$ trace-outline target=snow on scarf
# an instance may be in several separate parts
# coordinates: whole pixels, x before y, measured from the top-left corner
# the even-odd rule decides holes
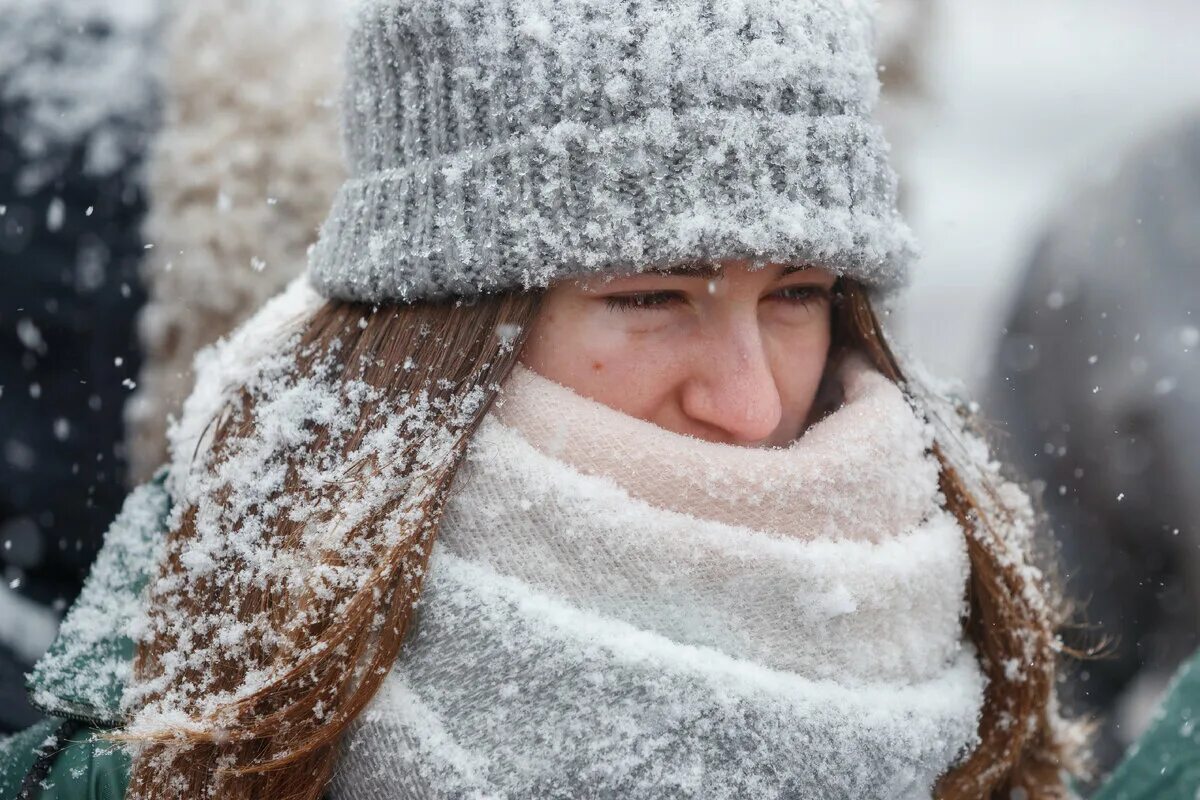
[[[473,441],[445,516],[414,631],[379,693],[353,729],[334,780],[334,797],[344,800],[395,798],[929,798],[933,782],[975,743],[984,679],[960,628],[968,566],[963,531],[937,503],[937,467],[928,455],[929,433],[895,385],[853,360],[842,372],[847,403],[786,450],[743,449],[678,436],[585,399],[520,368]]]

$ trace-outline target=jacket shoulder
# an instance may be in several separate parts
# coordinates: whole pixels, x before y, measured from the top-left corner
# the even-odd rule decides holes
[[[52,719],[39,724],[0,742],[0,797],[4,800],[121,800],[127,790],[130,758],[124,747],[105,740],[99,730]]]
[[[21,732],[0,739],[0,798],[7,800],[16,798],[26,775],[47,747],[53,746],[56,732],[62,720],[45,720]]]
[[[49,715],[82,720],[93,725],[112,726],[121,723],[120,699],[130,674],[134,648],[129,629],[141,610],[142,594],[158,566],[171,506],[163,470],[154,479],[132,491],[106,534],[102,548],[78,598],[63,620],[57,639],[31,672],[27,686],[33,703]]]
[[[1200,794],[1200,655],[1196,655],[1177,675],[1150,728],[1130,750],[1126,757],[1097,793],[1092,800],[1195,800]]]

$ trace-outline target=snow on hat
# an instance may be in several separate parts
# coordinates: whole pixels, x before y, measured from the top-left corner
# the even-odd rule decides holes
[[[370,302],[426,300],[547,285],[555,278],[630,272],[727,258],[818,264],[886,291],[903,283],[914,253],[912,236],[896,210],[896,179],[881,130],[870,115],[880,91],[873,52],[873,15],[870,0],[361,0],[350,29],[343,121],[352,176],[341,188],[312,255],[309,278],[328,297]]]

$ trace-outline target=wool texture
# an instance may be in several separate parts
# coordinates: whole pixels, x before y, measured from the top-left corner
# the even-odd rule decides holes
[[[968,564],[963,530],[938,504],[936,473],[927,463],[928,431],[894,385],[855,359],[843,371],[847,403],[789,448],[771,451],[740,449],[666,433],[637,462],[621,465],[622,441],[640,423],[520,370],[505,387],[505,401],[478,430],[454,486],[412,633],[382,689],[353,727],[333,781],[333,796],[342,800],[389,798],[930,798],[934,781],[975,743],[984,679],[961,629]],[[728,478],[704,495],[684,478],[680,497],[665,501],[680,476],[709,474],[724,462]],[[584,422],[610,433],[616,456],[570,436]],[[753,528],[728,521],[748,499],[757,497]],[[875,462],[912,462],[880,481]],[[859,489],[872,493],[858,526],[852,513],[864,496]],[[833,460],[847,465],[826,484],[822,473]],[[563,437],[546,436],[560,419]],[[798,500],[790,510],[778,494]]]
[[[208,0],[173,5],[165,31],[167,58],[163,87],[164,121],[149,151],[146,182],[151,206],[143,233],[152,246],[141,268],[149,300],[137,320],[145,361],[125,411],[131,476],[136,483],[147,479],[167,456],[167,426],[193,385],[192,361],[198,351],[227,334],[306,267],[307,254],[346,170],[338,145],[336,98],[341,79],[340,53],[343,45],[343,17],[335,5],[315,0]]]
[[[818,264],[885,290],[902,285],[915,250],[911,235],[896,209],[896,184],[883,134],[871,115],[880,89],[873,52],[873,4],[865,0],[669,0],[413,0],[363,0],[351,23],[342,121],[352,176],[340,189],[309,266],[314,285],[326,296],[360,301],[419,300],[548,285],[554,278],[639,271],[680,263],[733,259]]]

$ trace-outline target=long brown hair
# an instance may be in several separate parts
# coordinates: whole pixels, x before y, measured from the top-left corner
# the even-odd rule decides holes
[[[988,679],[979,730],[980,744],[938,783],[938,798],[1052,798],[1068,796],[1063,775],[1087,773],[1082,726],[1060,718],[1055,688],[1061,644],[1057,632],[1066,619],[1065,607],[1051,579],[1038,565],[1033,542],[1008,535],[1014,526],[1031,525],[1026,508],[1014,507],[1002,495],[1002,487],[983,481],[970,488],[961,468],[949,458],[945,441],[934,445],[933,454],[940,464],[939,484],[947,507],[965,530],[971,571],[968,586],[969,612],[964,626]],[[880,372],[899,385],[909,384],[866,292],[858,283],[844,282],[834,320],[836,344],[865,354]],[[951,425],[941,433],[949,438],[967,432],[970,422],[962,408],[961,426]]]
[[[141,701],[146,708],[174,691],[188,724],[134,725],[118,737],[137,745],[128,796],[135,798],[215,797],[224,800],[317,800],[335,767],[341,736],[374,695],[399,652],[411,622],[443,507],[469,439],[507,379],[538,311],[540,294],[514,293],[455,303],[374,307],[330,301],[308,321],[294,347],[296,374],[334,383],[360,381],[377,391],[369,408],[362,406],[335,445],[344,462],[331,465],[335,478],[316,490],[300,479],[306,455],[333,441],[318,424],[307,447],[279,455],[285,479],[253,512],[268,523],[257,534],[274,553],[292,555],[311,545],[281,499],[290,494],[326,510],[328,525],[364,474],[380,466],[349,458],[394,413],[400,413],[419,392],[449,430],[448,457],[432,462],[400,458],[406,488],[354,524],[351,533],[372,557],[357,567],[366,573],[359,582],[298,593],[291,586],[266,584],[249,592],[232,592],[226,582],[193,577],[185,567],[188,551],[201,535],[195,507],[180,508],[168,537],[167,556],[149,602],[152,635],[139,644],[135,666],[137,681],[152,688]],[[1030,799],[1064,796],[1063,772],[1077,767],[1077,742],[1057,717],[1055,679],[1058,654],[1056,601],[1024,546],[1005,534],[1019,511],[972,491],[942,447],[935,448],[946,505],[966,530],[971,569],[966,630],[989,680],[976,748],[938,783],[939,798],[1007,798],[1018,788]],[[205,665],[207,687],[232,693],[251,674],[268,677],[214,712],[197,694],[179,690],[197,684],[196,670],[167,670],[191,644],[165,618],[179,613],[244,622],[263,619],[287,635],[254,642],[235,656]],[[900,385],[906,382],[865,290],[854,282],[842,281],[834,319],[835,347],[864,353],[881,372]],[[206,445],[218,463],[229,443],[255,436],[266,422],[252,412],[258,399],[251,387],[239,387],[215,422]],[[217,575],[246,568],[244,551],[233,551],[215,565]],[[345,569],[347,556],[322,550],[316,561]],[[403,535],[386,535],[399,524]]]

